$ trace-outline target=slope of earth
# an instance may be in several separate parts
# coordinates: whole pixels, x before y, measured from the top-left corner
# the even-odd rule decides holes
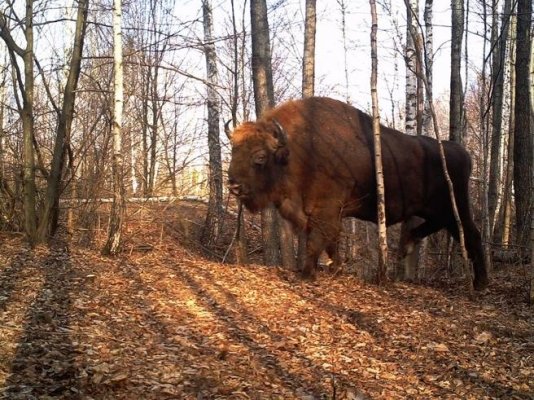
[[[29,251],[20,237],[1,235],[0,240],[0,398],[9,399],[401,399],[528,399],[534,396],[534,312],[523,300],[521,282],[503,270],[488,291],[469,301],[458,289],[446,291],[405,284],[391,284],[382,288],[365,284],[353,277],[321,275],[315,283],[302,282],[292,273],[268,267],[224,265],[206,260],[182,248],[173,238],[159,238],[156,245],[144,252],[130,251],[115,259],[101,257],[97,251],[58,241],[51,247]]]

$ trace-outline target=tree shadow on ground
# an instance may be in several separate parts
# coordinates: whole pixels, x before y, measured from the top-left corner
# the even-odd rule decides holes
[[[284,349],[290,352],[290,358],[298,361],[301,369],[305,369],[311,379],[307,379],[296,373],[292,373],[281,364],[279,355],[268,349],[268,345],[259,342],[253,335],[257,333],[267,338],[267,342],[274,344],[285,339],[282,335],[272,332],[268,326],[248,311],[246,307],[238,302],[236,296],[221,285],[217,283],[214,277],[204,269],[196,269],[195,272],[203,276],[203,282],[210,282],[207,288],[183,268],[176,266],[174,270],[182,281],[195,292],[204,306],[217,316],[222,323],[228,326],[228,331],[233,340],[246,346],[260,361],[263,367],[272,371],[288,389],[295,391],[299,389],[304,389],[315,396],[323,396],[331,394],[325,392],[325,387],[330,385],[333,380],[338,385],[349,387],[354,386],[355,382],[349,382],[345,376],[326,370],[297,349]],[[225,302],[219,302],[210,292],[214,291],[223,296]],[[242,326],[254,327],[255,332],[250,333]]]
[[[244,318],[246,324],[252,324],[273,341],[281,340],[282,337],[271,334],[268,329],[256,320],[237,304],[232,294],[226,291],[219,285],[205,287],[179,266],[175,265],[172,270],[178,280],[177,285],[188,288],[196,295],[198,302],[215,315],[218,320],[225,329],[230,339],[248,348],[250,354],[259,361],[262,368],[272,371],[279,381],[285,388],[294,391],[305,387],[314,393],[320,393],[321,389],[317,386],[313,385],[288,371],[280,363],[277,356],[259,343],[247,332],[239,321]],[[193,323],[193,327],[184,326],[181,333],[194,341],[189,348],[178,349],[178,352],[197,353],[197,363],[204,356],[221,362],[221,369],[233,368],[223,363],[224,353],[213,344],[209,346],[210,338],[203,337],[201,331],[196,331]],[[203,398],[203,393],[209,397],[209,392],[225,385],[216,375],[216,371],[209,371],[190,378],[190,387],[184,388],[184,394],[190,392]],[[143,318],[152,328],[159,341],[163,343],[171,343],[176,334],[163,319],[159,318],[152,312],[143,313]],[[123,268],[123,275],[133,282],[132,290],[147,288],[146,284],[139,274],[136,267]],[[227,304],[220,303],[210,294],[210,290],[216,290],[221,292],[228,302]],[[252,398],[260,398],[252,386],[248,390]],[[159,295],[165,297],[160,288]],[[229,308],[239,309],[237,313]],[[305,360],[307,364],[311,364],[311,360]],[[151,300],[145,300],[147,306]],[[150,306],[142,308],[150,309]],[[169,293],[169,298],[173,295]]]
[[[39,261],[42,270],[44,281],[36,297],[29,307],[24,318],[25,323],[11,366],[11,373],[5,383],[2,396],[11,399],[33,399],[49,397],[60,398],[81,398],[78,377],[82,367],[78,362],[69,327],[72,298],[82,289],[71,264],[68,247],[65,242],[58,241],[51,246],[48,256]],[[21,269],[12,271],[21,274]]]
[[[33,254],[28,249],[24,249],[19,255],[12,260],[8,266],[0,271],[0,311],[5,311],[12,299],[17,283],[24,279],[25,271],[25,267],[34,260]]]

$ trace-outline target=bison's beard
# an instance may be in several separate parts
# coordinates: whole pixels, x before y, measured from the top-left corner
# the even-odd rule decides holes
[[[265,195],[261,195],[255,194],[257,195],[251,195],[241,196],[240,199],[244,206],[252,213],[256,213],[264,209],[269,205],[270,201],[269,197]]]

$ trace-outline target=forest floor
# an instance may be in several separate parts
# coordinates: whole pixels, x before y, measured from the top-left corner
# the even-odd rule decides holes
[[[223,264],[206,259],[176,238],[169,226],[184,224],[167,218],[167,226],[149,222],[148,217],[128,225],[124,252],[117,258],[102,257],[96,248],[82,246],[65,234],[50,246],[29,250],[20,235],[0,234],[0,399],[432,399],[534,399],[534,309],[526,303],[526,281],[520,268],[502,267],[495,273],[489,289],[469,299],[460,287],[432,287],[394,282],[380,288],[347,274],[333,276],[322,273],[315,283],[303,282],[294,273],[275,268]]]

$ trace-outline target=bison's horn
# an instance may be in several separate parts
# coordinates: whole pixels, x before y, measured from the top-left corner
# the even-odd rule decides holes
[[[224,125],[224,129],[226,136],[227,134],[228,139],[231,139],[230,123],[233,121],[230,118]]]
[[[273,119],[273,123],[275,124],[276,128],[275,132],[275,136],[278,140],[280,144],[281,145],[285,145],[287,142],[287,135],[284,129],[280,123],[275,119]]]

